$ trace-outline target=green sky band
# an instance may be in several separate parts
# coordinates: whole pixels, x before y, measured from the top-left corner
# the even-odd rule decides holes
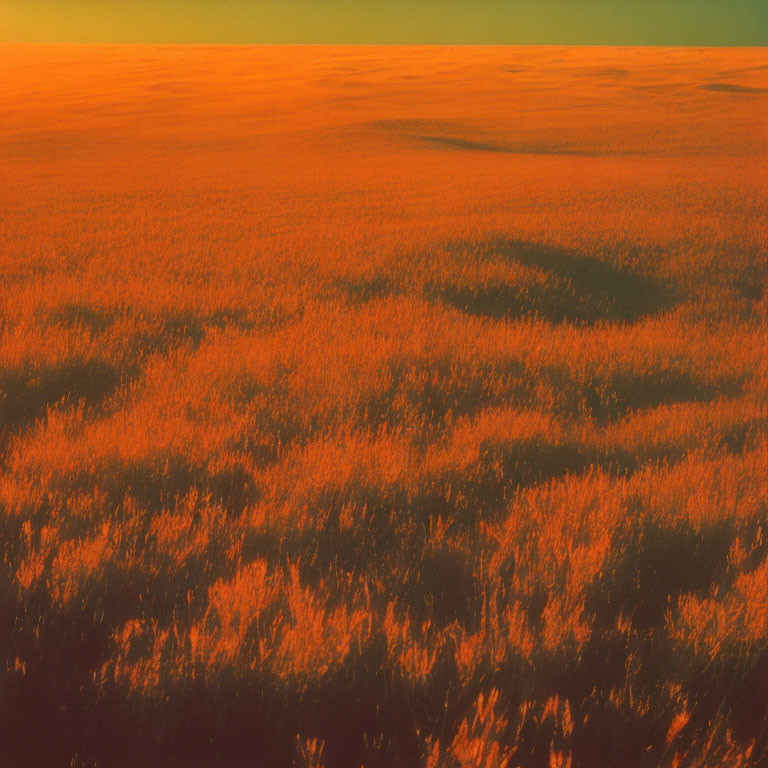
[[[153,43],[299,43],[420,44],[536,44],[768,46],[768,0],[227,0],[0,0],[0,37],[1,41]]]

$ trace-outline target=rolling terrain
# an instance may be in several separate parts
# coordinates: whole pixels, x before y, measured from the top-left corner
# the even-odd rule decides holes
[[[0,52],[0,737],[8,766],[235,766],[319,768],[551,768],[760,766],[768,759],[768,70],[762,49],[3,45]]]

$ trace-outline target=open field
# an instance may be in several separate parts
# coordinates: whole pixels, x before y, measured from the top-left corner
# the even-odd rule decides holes
[[[50,46],[0,46],[0,737],[5,765],[59,767],[222,765],[262,768],[551,768],[759,766],[768,760],[768,76],[765,50],[671,49]]]

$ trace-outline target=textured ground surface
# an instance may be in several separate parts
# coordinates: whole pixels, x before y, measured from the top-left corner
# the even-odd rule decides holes
[[[0,48],[0,659],[0,736],[11,765],[82,766],[206,764],[343,768],[405,766],[448,768],[759,765],[768,748],[768,394],[766,264],[768,233],[768,74],[764,50],[490,48],[6,47]]]

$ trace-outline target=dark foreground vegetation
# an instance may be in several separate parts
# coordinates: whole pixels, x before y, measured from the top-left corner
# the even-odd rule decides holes
[[[262,50],[86,49],[7,50],[9,111],[1,150],[13,181],[3,189],[0,303],[0,764],[15,767],[252,766],[256,768],[553,768],[761,766],[768,761],[768,476],[765,106],[756,54],[737,52],[486,50]]]

